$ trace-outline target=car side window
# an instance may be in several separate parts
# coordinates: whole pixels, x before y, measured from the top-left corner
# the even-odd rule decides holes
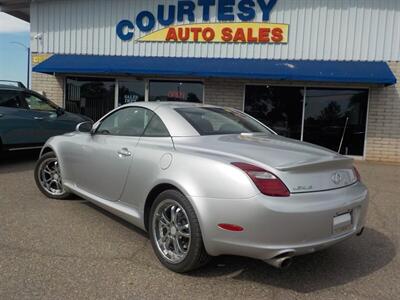
[[[145,129],[152,118],[154,113],[150,110],[138,107],[128,107],[119,110],[115,112],[103,120],[96,132],[96,134],[108,135],[127,136],[142,136]]]
[[[30,94],[24,94],[23,97],[26,102],[29,109],[43,111],[53,111],[57,108],[55,107],[54,107],[44,100],[34,95]]]
[[[18,92],[10,91],[0,91],[0,105],[1,107],[18,108],[25,108],[21,103]]]
[[[160,118],[155,114],[154,114],[143,135],[143,136],[150,137],[169,137],[170,135],[168,130]]]

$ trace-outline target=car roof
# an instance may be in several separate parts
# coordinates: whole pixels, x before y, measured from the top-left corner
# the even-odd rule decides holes
[[[170,102],[153,101],[149,101],[147,102],[137,102],[129,104],[123,105],[126,106],[138,106],[146,108],[153,110],[155,110],[162,107],[164,108],[171,109],[179,108],[192,107],[218,107],[220,106],[216,106],[207,104],[190,102],[176,102],[168,101]]]
[[[199,133],[174,109],[179,108],[202,107],[219,107],[215,106],[201,103],[181,102],[137,102],[124,105],[118,108],[119,109],[126,107],[141,107],[149,109],[155,112],[159,116],[166,126],[170,132],[171,136],[176,137],[199,136]]]
[[[162,102],[161,101],[160,106],[166,106],[173,109],[175,108],[194,107],[218,107],[216,106],[215,106],[207,104],[190,102]]]
[[[0,91],[11,91],[24,92],[29,93],[34,95],[39,96],[48,100],[47,97],[33,90],[27,89],[29,88],[20,87],[9,85],[5,85],[0,83]]]
[[[4,84],[0,84],[0,90],[4,90],[17,91],[29,91],[28,89],[20,87],[9,85]]]

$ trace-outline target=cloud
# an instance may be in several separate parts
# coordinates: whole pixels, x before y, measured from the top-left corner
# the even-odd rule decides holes
[[[1,12],[0,13],[0,33],[7,33],[24,32],[28,32],[30,29],[30,24],[27,22],[21,20],[5,13]]]

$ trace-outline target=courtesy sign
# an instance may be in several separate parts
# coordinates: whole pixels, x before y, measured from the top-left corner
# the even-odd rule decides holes
[[[141,42],[167,42],[230,43],[288,43],[288,24],[269,24],[270,14],[278,0],[183,0],[179,0],[173,5],[167,5],[161,4],[157,6],[157,12],[145,11],[139,12],[134,20],[124,19],[117,23],[116,30],[117,36],[124,41],[134,40]],[[136,31],[147,34],[135,39]],[[253,22],[257,18],[261,18],[262,22]],[[157,23],[161,29],[154,31]],[[185,23],[177,26],[176,22]]]

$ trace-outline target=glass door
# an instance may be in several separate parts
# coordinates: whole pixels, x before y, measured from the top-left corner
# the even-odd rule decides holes
[[[325,89],[307,88],[306,95],[304,130],[304,141],[316,144],[346,155],[363,156],[364,152],[364,145],[366,129],[367,108],[368,100],[368,90],[362,89]]]
[[[259,120],[280,135],[296,139],[300,139],[301,137],[303,101],[304,99],[304,88],[300,87],[291,87],[259,85],[260,86],[248,85],[246,87],[245,112]]]
[[[77,113],[85,115],[96,121],[115,107],[115,79],[77,77],[75,78],[66,78],[66,110],[73,113]]]
[[[280,135],[295,139],[301,140],[325,147],[345,155],[358,156],[364,156],[364,150],[368,101],[368,89],[339,89],[294,87],[282,86],[254,85],[247,85],[245,92],[245,112],[251,115],[271,128]]]

